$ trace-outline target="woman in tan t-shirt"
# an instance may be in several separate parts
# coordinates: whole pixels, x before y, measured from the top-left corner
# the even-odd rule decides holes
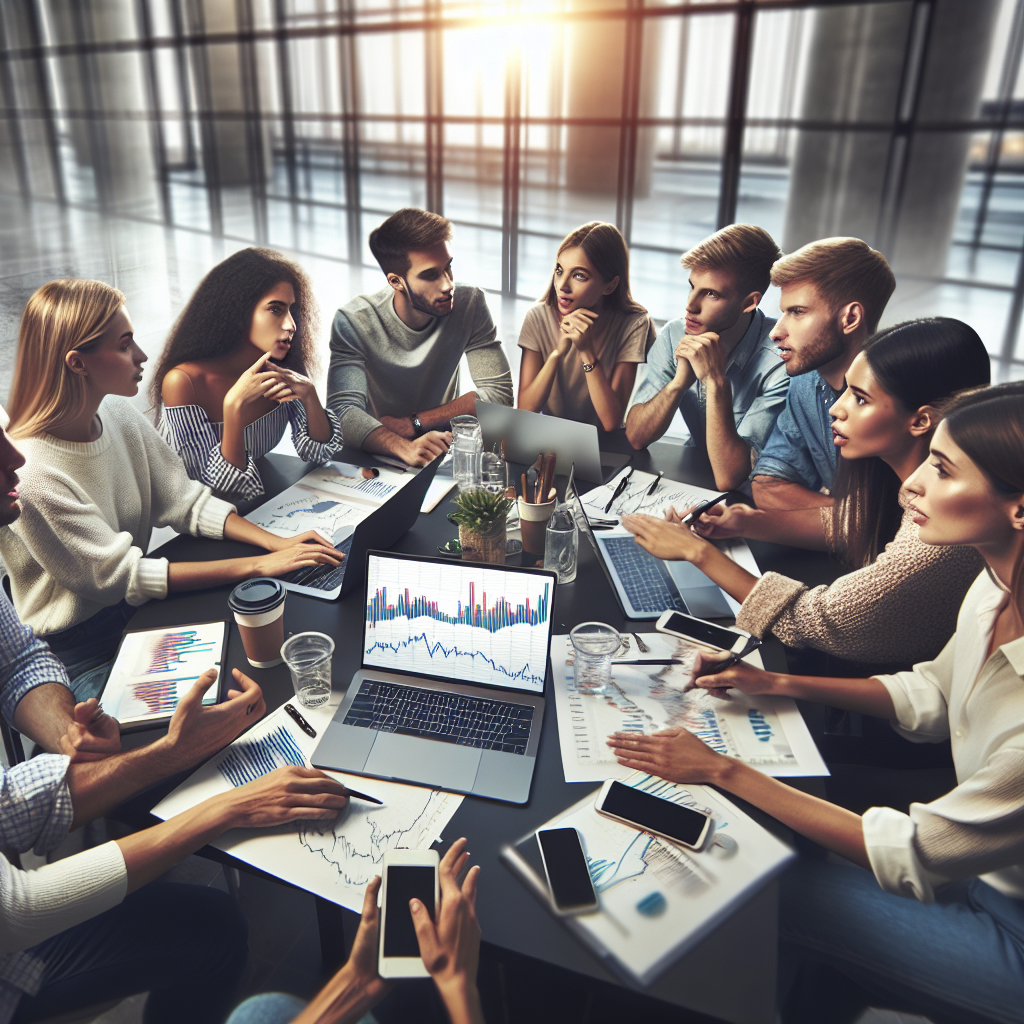
[[[560,245],[551,284],[545,297],[529,310],[524,321],[518,343],[523,350],[520,374],[518,408],[594,424],[605,431],[622,427],[627,402],[634,386],[637,364],[646,362],[646,354],[655,339],[655,328],[646,310],[631,298],[628,274],[628,249],[618,229],[609,223],[589,222],[569,234]]]

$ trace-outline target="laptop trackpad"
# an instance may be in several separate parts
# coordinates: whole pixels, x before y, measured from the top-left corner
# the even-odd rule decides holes
[[[710,578],[690,563],[678,561],[672,561],[665,563],[691,615],[701,618],[731,618],[734,614],[723,594]]]
[[[412,736],[380,732],[363,769],[367,774],[416,782],[441,788],[472,791],[482,753],[481,749]]]

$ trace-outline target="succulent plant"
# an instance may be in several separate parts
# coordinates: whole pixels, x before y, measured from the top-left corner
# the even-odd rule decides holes
[[[499,493],[494,493],[480,488],[460,492],[451,502],[458,508],[450,517],[457,524],[476,534],[487,535],[503,525],[513,502]]]

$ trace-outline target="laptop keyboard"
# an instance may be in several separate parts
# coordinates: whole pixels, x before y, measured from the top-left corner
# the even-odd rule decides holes
[[[347,713],[344,724],[453,743],[460,745],[525,755],[535,707],[373,680],[364,680]]]
[[[346,572],[348,556],[352,545],[353,533],[336,548],[345,554],[346,558],[341,565],[336,566],[328,565],[317,565],[305,567],[295,570],[282,578],[286,582],[297,584],[314,589],[325,591],[333,590],[340,586]]]
[[[662,561],[645,550],[631,537],[604,537],[601,542],[634,609],[643,612],[661,612],[667,610],[676,610],[686,613],[687,609],[667,568]]]

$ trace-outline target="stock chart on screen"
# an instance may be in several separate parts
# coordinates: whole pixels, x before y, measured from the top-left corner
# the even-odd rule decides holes
[[[364,640],[364,666],[543,692],[550,637],[551,578],[540,574],[513,572],[454,563],[426,562],[371,556],[368,563]]]

